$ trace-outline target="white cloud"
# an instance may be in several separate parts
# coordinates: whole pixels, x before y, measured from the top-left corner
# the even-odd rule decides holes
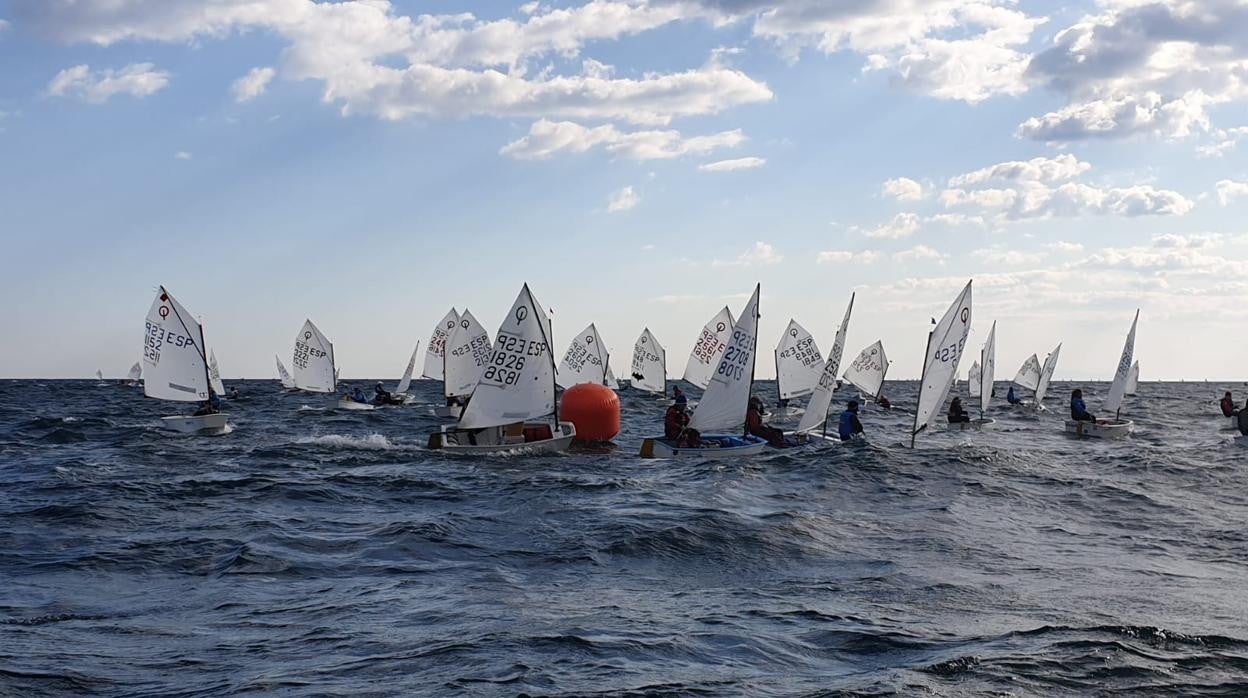
[[[174,155],[174,159],[187,161],[192,159],[193,157],[192,153],[185,151],[177,151]]]
[[[1027,252],[994,248],[976,249],[971,255],[975,260],[992,266],[1018,266],[1039,263],[1044,257],[1043,253]]]
[[[231,90],[236,102],[244,102],[252,100],[264,93],[269,83],[275,75],[275,70],[270,67],[258,67],[252,69],[245,75],[236,80],[232,85]]]
[[[1045,245],[1046,248],[1058,253],[1069,254],[1075,254],[1082,253],[1085,247],[1081,244],[1065,241],[1058,241]]]
[[[892,257],[895,261],[904,263],[904,262],[924,260],[933,260],[943,263],[947,256],[930,247],[923,245],[919,245],[902,251],[895,252]]]
[[[922,184],[912,179],[904,177],[897,177],[899,178],[890,179],[885,182],[882,189],[883,194],[894,198],[900,201],[914,201],[921,200],[925,195]]]
[[[958,213],[943,213],[939,214],[934,214],[926,218],[925,221],[950,227],[967,226],[973,226],[982,227],[987,224],[982,216],[970,216]]]
[[[1214,134],[1215,142],[1208,145],[1199,146],[1196,151],[1200,157],[1221,157],[1236,147],[1240,141],[1248,137],[1248,127],[1236,127],[1223,130],[1219,129]]]
[[[609,213],[626,211],[635,207],[640,201],[640,197],[635,191],[632,185],[626,186],[610,195],[608,202],[607,210]]]
[[[1097,139],[1115,139],[1138,135],[1150,135],[1168,139],[1186,138],[1197,130],[1209,130],[1210,122],[1204,107],[1211,102],[1201,91],[1193,91],[1178,98],[1166,99],[1155,92],[1098,99],[1071,105],[1039,117],[1029,118],[1017,128],[1018,137],[1039,141],[1058,142]]]
[[[867,237],[883,239],[896,239],[910,236],[918,230],[921,222],[919,216],[913,213],[906,212],[896,214],[891,221],[865,231]]]
[[[676,130],[657,130],[625,132],[610,124],[590,128],[570,121],[557,122],[543,119],[532,124],[527,135],[500,148],[501,154],[518,159],[547,159],[561,153],[580,154],[599,147],[630,160],[650,160],[675,158],[687,155],[702,155],[717,149],[735,147],[747,139],[739,129],[710,135],[685,138]]]
[[[640,249],[644,252],[649,252],[655,250],[656,246],[653,244],[643,244]]]
[[[759,157],[746,157],[734,159],[724,160],[703,164],[698,166],[699,171],[710,172],[725,172],[756,168],[760,167],[766,163],[766,159]]]
[[[46,89],[46,95],[60,97],[78,97],[89,103],[100,104],[119,94],[144,97],[164,89],[169,83],[170,76],[168,72],[155,69],[152,63],[129,64],[120,70],[107,69],[93,72],[86,63],[62,70],[51,80]]]
[[[858,252],[854,252],[841,250],[828,250],[819,252],[816,259],[817,264],[840,264],[852,262],[858,264],[871,264],[877,261],[882,256],[879,252],[871,250],[866,250]]]
[[[1216,182],[1216,192],[1219,203],[1223,206],[1227,206],[1234,199],[1240,197],[1248,196],[1248,182],[1224,179]]]
[[[1091,165],[1080,161],[1071,154],[1061,154],[1054,158],[1039,157],[1026,161],[1010,161],[1000,163],[951,178],[947,185],[951,187],[962,187],[990,182],[1010,182],[1021,181],[1054,182],[1068,180],[1079,176],[1091,169]]]
[[[752,247],[741,254],[733,261],[714,260],[711,266],[764,266],[777,264],[783,260],[783,256],[777,252],[771,244],[758,240]]]

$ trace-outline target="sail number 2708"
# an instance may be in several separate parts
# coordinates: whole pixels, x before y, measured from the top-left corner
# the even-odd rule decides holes
[[[735,381],[740,380],[744,377],[745,368],[751,360],[753,352],[752,338],[738,330],[734,330],[731,344],[726,348],[717,368],[716,374]]]

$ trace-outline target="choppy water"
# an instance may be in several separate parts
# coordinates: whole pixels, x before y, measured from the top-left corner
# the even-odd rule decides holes
[[[424,408],[334,413],[329,397],[283,394],[273,382],[242,382],[247,399],[229,405],[235,433],[217,438],[173,436],[156,431],[156,418],[170,409],[129,389],[78,382],[0,381],[0,695],[752,695],[1057,695],[1069,693],[1223,695],[1248,694],[1248,451],[1211,416],[1223,385],[1147,384],[1126,404],[1138,432],[1125,443],[1075,442],[1061,433],[1063,385],[1046,416],[1001,413],[995,429],[979,435],[930,434],[913,451],[902,447],[906,415],[863,414],[872,445],[780,452],[741,462],[642,461],[632,454],[662,416],[656,401],[624,391],[625,429],[615,453],[467,459],[431,454],[422,445],[437,422]],[[912,401],[913,386],[893,386],[898,403]],[[415,389],[432,402],[439,387],[426,382]]]

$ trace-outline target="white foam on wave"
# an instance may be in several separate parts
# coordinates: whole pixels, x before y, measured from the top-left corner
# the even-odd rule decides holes
[[[297,445],[315,445],[335,448],[369,450],[393,450],[410,447],[394,444],[383,435],[376,433],[365,436],[359,436],[332,434],[313,437],[302,437],[296,440]]]

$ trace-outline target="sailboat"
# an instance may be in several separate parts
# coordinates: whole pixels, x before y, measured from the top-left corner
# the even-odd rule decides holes
[[[835,337],[833,345],[823,366],[796,431],[797,434],[808,434],[815,429],[826,425],[829,410],[837,384],[837,376],[842,358],[845,338],[856,294],[851,294],[851,298]]]
[[[788,405],[789,400],[804,397],[813,393],[824,372],[824,361],[812,334],[791,318],[774,352],[777,380],[778,402],[776,412],[783,413],[791,411]]]
[[[1040,363],[1036,354],[1032,354],[1024,362],[1016,374],[1012,382],[1019,386],[1035,392],[1041,375],[1042,368]]]
[[[559,387],[566,389],[579,383],[593,383],[605,386],[609,362],[609,354],[596,329],[592,323],[572,340],[556,372],[556,380]]]
[[[294,386],[297,390],[316,393],[336,393],[338,370],[336,364],[333,345],[309,318],[307,319],[296,336],[292,361],[292,366]],[[338,406],[347,409],[367,409],[373,406],[360,403],[352,403],[355,407],[344,404],[348,400],[341,400]]]
[[[731,430],[743,431],[754,376],[758,322],[758,311],[760,287],[756,284],[756,289],[736,323],[732,326],[729,341],[718,361],[710,382],[690,420],[689,428],[700,432],[702,447],[691,448],[678,447],[675,442],[666,438],[656,437],[644,439],[640,451],[641,457],[723,457],[756,455],[767,446],[766,440],[752,435],[738,436],[716,432]]]
[[[101,369],[97,369],[96,375],[97,381],[97,386],[107,386],[108,384],[105,380]]]
[[[725,306],[705,325],[696,342],[688,360],[683,379],[688,382],[705,390],[710,384],[720,358],[728,345],[734,323],[730,310]]]
[[[1137,360],[1132,364],[1125,388],[1125,395],[1130,396],[1135,396],[1138,390],[1139,370],[1139,361]]]
[[[434,411],[437,417],[459,419],[464,404],[474,391],[491,357],[492,348],[487,331],[466,308],[456,321],[456,325],[445,341],[442,372],[446,405],[435,406]]]
[[[275,355],[276,367],[279,375],[279,379],[283,388],[287,390],[295,390],[295,385],[294,380],[280,360],[280,358]]]
[[[957,375],[957,370],[970,329],[972,316],[972,282],[969,281],[942,318],[929,333],[920,384],[913,429],[911,435],[911,447],[913,448],[916,435],[928,428],[945,401]]]
[[[1041,411],[1045,409],[1042,403],[1045,396],[1055,370],[1062,345],[1059,343],[1046,359],[1040,372],[1038,380],[1035,388],[1035,393],[1033,402],[1023,404],[1036,410]]]
[[[135,362],[130,369],[127,375],[125,385],[130,386],[137,386],[142,374],[142,367],[140,362]]]
[[[419,351],[419,340],[418,340],[406,366],[404,372],[393,393],[391,393],[392,397],[398,399],[404,404],[408,404],[414,401],[414,397],[407,393],[413,376]]]
[[[454,307],[447,314],[434,328],[427,346],[422,376],[428,379],[442,380],[444,376],[445,343],[454,331],[460,317]]]
[[[208,400],[210,381],[202,325],[161,286],[147,314],[143,352],[144,396],[164,400],[196,403]],[[218,434],[228,433],[228,414],[218,412],[210,414],[162,417],[163,428],[185,433]]]
[[[220,377],[220,370],[213,350],[209,350],[209,370],[210,386],[217,395],[224,398],[226,394],[226,390]]]
[[[991,401],[995,375],[995,329],[996,323],[994,322],[987,339],[981,350],[980,360],[972,366],[971,372],[974,377],[971,388],[978,393],[980,406],[980,417],[969,422],[949,423],[950,428],[962,429],[980,429],[984,426],[995,423],[995,419],[987,416],[988,409]]]
[[[631,386],[636,389],[665,396],[666,392],[666,351],[648,328],[644,328],[642,333],[635,342],[631,365]]]
[[[863,403],[870,399],[878,398],[881,394],[883,384],[890,364],[880,339],[862,350],[846,371],[842,377],[860,391],[859,402]]]
[[[1066,420],[1065,431],[1076,436],[1112,439],[1123,438],[1130,434],[1133,424],[1131,420],[1121,419],[1120,410],[1131,370],[1139,312],[1138,308],[1126,339],[1110,391],[1102,407],[1103,411],[1114,413],[1115,417],[1098,419],[1094,422]]]
[[[429,437],[429,448],[464,454],[484,454],[502,452],[559,452],[568,448],[577,433],[573,423],[558,421],[558,408],[555,398],[555,363],[549,339],[550,323],[542,307],[525,284],[499,330],[486,366],[457,424],[444,426]],[[554,413],[554,426],[543,418]]]
[[[617,379],[608,363],[603,383],[605,386],[617,391],[621,388],[621,382]]]
[[[979,393],[981,381],[981,367],[978,359],[975,359],[972,364],[968,372],[967,381],[967,390],[969,395],[975,395]]]

